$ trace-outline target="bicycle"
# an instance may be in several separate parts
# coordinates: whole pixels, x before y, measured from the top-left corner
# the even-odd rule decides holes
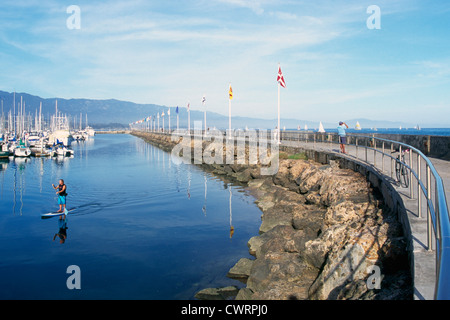
[[[397,182],[399,186],[406,188],[410,187],[409,186],[409,180],[408,169],[405,164],[405,158],[404,153],[409,153],[409,149],[405,149],[407,150],[402,150],[402,151],[397,157],[395,166]]]

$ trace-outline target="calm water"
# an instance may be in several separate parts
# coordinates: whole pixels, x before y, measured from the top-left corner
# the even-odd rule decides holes
[[[227,184],[193,166],[173,163],[168,154],[130,135],[97,135],[94,139],[80,144],[74,143],[75,157],[61,160],[32,158],[27,160],[18,159],[0,163],[1,194],[0,201],[0,299],[191,299],[198,290],[208,287],[243,284],[224,275],[242,257],[249,257],[247,243],[251,237],[258,234],[261,212],[241,187]],[[77,207],[67,218],[67,240],[61,244],[58,237],[52,239],[59,230],[59,218],[41,219],[40,214],[57,210],[57,200],[51,184],[57,184],[59,178],[64,178],[68,189],[68,208]],[[81,271],[81,290],[69,290],[65,284],[69,276],[66,272],[69,265],[78,265]],[[230,224],[236,229],[230,239]]]

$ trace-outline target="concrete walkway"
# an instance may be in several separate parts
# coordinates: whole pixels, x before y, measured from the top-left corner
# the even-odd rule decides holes
[[[410,188],[403,188],[396,185],[395,162],[392,158],[376,153],[372,150],[366,150],[362,147],[358,147],[351,145],[346,145],[346,150],[347,154],[341,154],[337,143],[319,142],[282,141],[282,146],[313,150],[330,154],[360,163],[362,162],[370,166],[388,181],[401,197],[406,210],[412,234],[413,243],[414,285],[414,298],[420,300],[429,300],[434,299],[434,295],[436,276],[436,253],[434,250],[434,242],[429,249],[427,233],[428,228],[427,219],[427,213],[425,201],[425,197],[421,194],[421,218],[419,215],[418,185],[415,177],[410,178]],[[450,184],[450,161],[429,158],[441,177],[444,183],[444,189],[449,190],[446,194],[447,198],[449,204]],[[420,170],[422,181],[426,176],[426,167],[422,161]],[[412,169],[417,170],[417,157],[412,156]],[[407,163],[409,163],[409,155],[406,155]],[[396,158],[398,152],[391,155]]]

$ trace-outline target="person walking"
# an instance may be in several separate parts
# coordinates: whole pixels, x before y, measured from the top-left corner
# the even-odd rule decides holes
[[[339,126],[337,127],[339,138],[340,148],[340,152],[344,154],[346,154],[345,148],[345,144],[347,143],[346,135],[346,131],[344,130],[348,129],[348,125],[344,122],[340,121],[342,122],[339,122]]]

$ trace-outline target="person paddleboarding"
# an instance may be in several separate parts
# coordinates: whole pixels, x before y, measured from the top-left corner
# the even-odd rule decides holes
[[[66,204],[67,188],[65,184],[63,179],[60,179],[59,181],[59,185],[57,186],[56,187],[53,183],[52,186],[55,190],[59,190],[55,193],[58,195],[58,200],[59,208],[58,213],[63,213],[61,212],[67,213]]]

